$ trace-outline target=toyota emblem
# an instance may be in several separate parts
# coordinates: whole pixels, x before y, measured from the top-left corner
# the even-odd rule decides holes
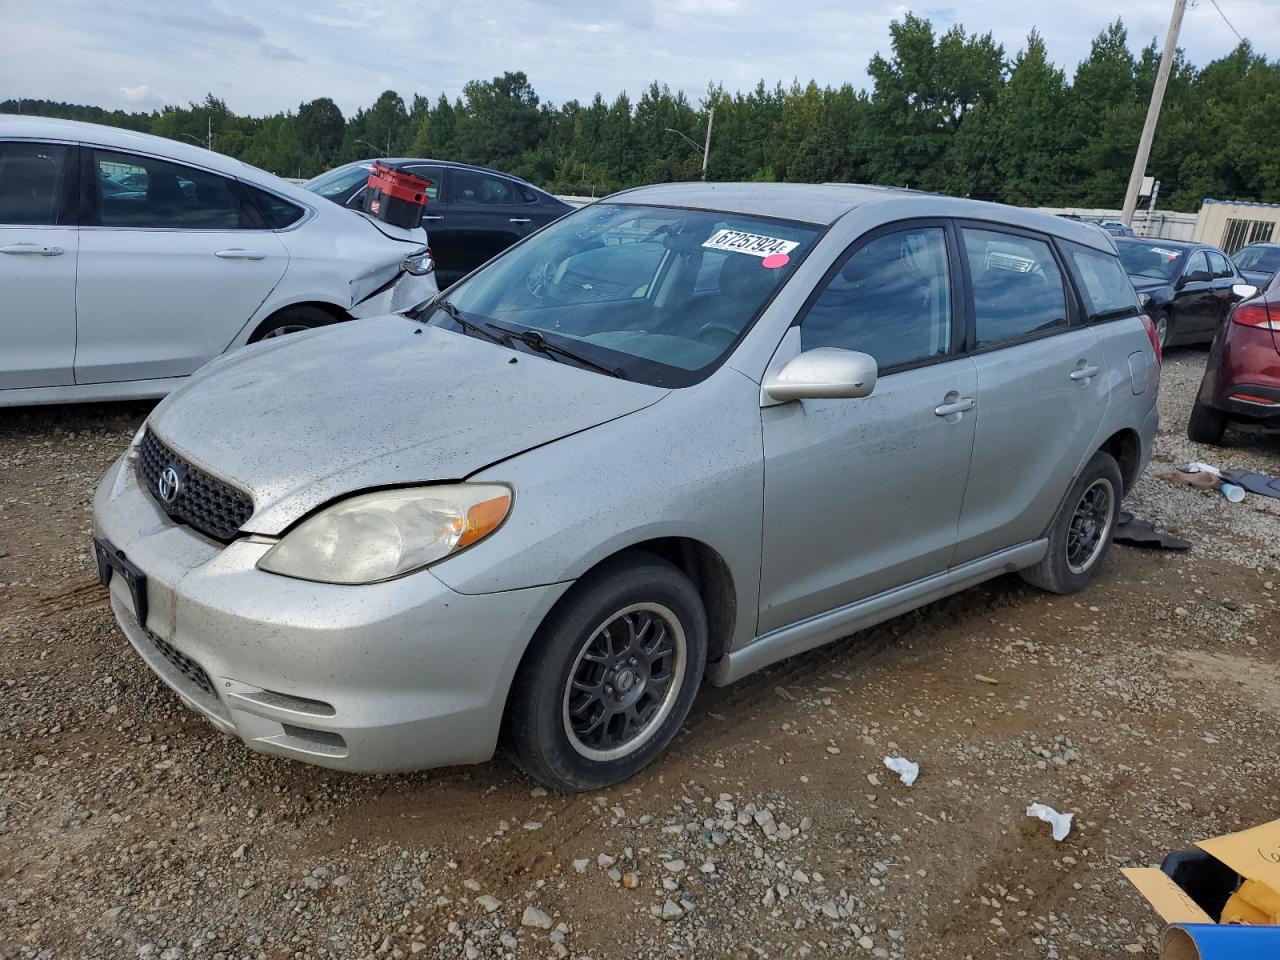
[[[182,479],[175,466],[171,464],[161,472],[158,483],[158,492],[162,501],[167,504],[173,504],[179,495]]]

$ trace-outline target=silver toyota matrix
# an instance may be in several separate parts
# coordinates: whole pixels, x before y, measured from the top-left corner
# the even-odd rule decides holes
[[[718,685],[1005,572],[1057,594],[1083,589],[1105,561],[1121,499],[1147,464],[1157,425],[1158,354],[1154,332],[1109,239],[1093,227],[1010,207],[874,187],[764,184],[671,184],[623,192],[564,217],[501,255],[413,313],[345,324],[260,343],[213,361],[159,405],[96,492],[95,551],[117,620],[139,654],[189,706],[255,750],[351,771],[397,771],[487,760],[501,741],[528,774],[562,791],[593,790],[625,779],[655,759],[678,731],[704,678]]]

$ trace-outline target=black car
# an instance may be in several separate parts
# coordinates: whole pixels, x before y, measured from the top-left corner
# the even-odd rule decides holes
[[[436,266],[438,286],[445,288],[536,229],[571,211],[574,207],[516,177],[487,168],[452,162],[409,158],[389,158],[378,161],[390,167],[423,177],[431,182],[423,218]],[[374,161],[364,160],[337,167],[303,184],[305,188],[341,205],[361,209],[368,175]]]
[[[1265,288],[1270,280],[1280,269],[1280,243],[1265,243],[1259,242],[1249,244],[1236,251],[1232,256],[1233,262],[1246,281],[1260,289]]]
[[[1232,262],[1222,251],[1208,245],[1157,238],[1137,238],[1115,237],[1114,241],[1121,260],[1149,315],[1154,321],[1162,347],[1175,344],[1206,343],[1211,341],[1235,299],[1231,286],[1245,281]]]

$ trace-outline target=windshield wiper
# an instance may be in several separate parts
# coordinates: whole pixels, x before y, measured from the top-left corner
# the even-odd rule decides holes
[[[505,345],[504,338],[493,333],[483,325],[466,318],[456,306],[442,296],[438,297],[428,302],[427,309],[439,309],[467,331],[482,336],[491,342]],[[420,320],[423,314],[416,314],[414,318]]]
[[[596,361],[582,354],[547,340],[539,331],[531,329],[513,329],[492,321],[485,321],[484,326],[502,333],[502,339],[507,342],[514,340],[546,355],[566,358],[586,367],[609,376],[625,379],[625,374],[620,368],[610,367]]]

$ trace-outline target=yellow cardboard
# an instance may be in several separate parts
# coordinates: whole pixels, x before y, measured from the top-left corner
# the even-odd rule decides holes
[[[1280,820],[1276,820],[1244,831],[1200,842],[1196,845],[1233,869],[1247,880],[1254,880],[1274,891],[1280,891]]]
[[[1167,923],[1199,923],[1210,924],[1214,922],[1189,896],[1158,868],[1123,868],[1122,872]]]

